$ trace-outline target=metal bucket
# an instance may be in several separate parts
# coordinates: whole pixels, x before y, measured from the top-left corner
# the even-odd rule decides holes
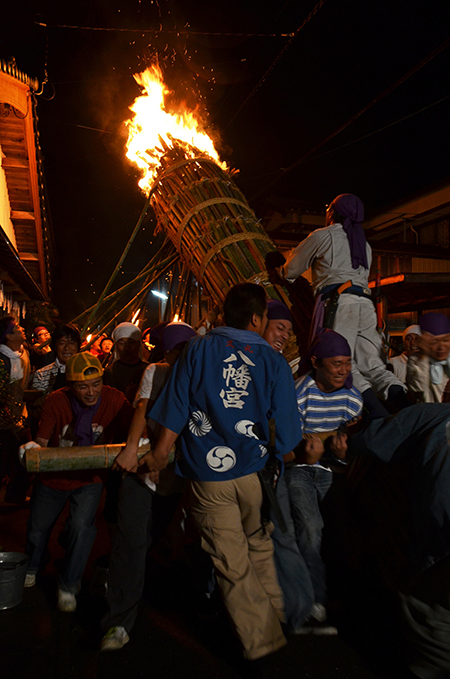
[[[22,602],[23,591],[28,559],[27,555],[15,552],[0,552],[0,610],[12,608]]]

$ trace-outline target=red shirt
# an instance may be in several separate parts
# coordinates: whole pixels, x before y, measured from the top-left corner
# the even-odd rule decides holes
[[[127,433],[134,413],[134,409],[121,392],[111,387],[103,386],[100,399],[100,405],[93,419],[93,430],[102,434],[102,443],[106,444],[116,442],[126,441]],[[38,428],[37,437],[49,440],[49,447],[59,447],[61,438],[71,423],[74,417],[69,397],[69,388],[65,387],[49,395],[44,402],[41,419]],[[41,474],[41,481],[46,485],[59,490],[71,490],[90,483],[103,483],[105,473],[97,470],[84,470],[82,471],[58,472],[46,472]]]

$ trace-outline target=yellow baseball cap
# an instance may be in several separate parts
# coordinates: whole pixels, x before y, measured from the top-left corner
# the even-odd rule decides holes
[[[85,381],[103,376],[103,368],[99,360],[88,351],[75,354],[67,361],[65,374],[68,381]]]

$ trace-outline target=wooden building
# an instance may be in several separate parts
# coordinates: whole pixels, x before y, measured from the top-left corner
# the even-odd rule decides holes
[[[30,300],[47,300],[51,292],[52,241],[46,203],[42,159],[37,127],[36,98],[39,88],[39,82],[20,71],[12,60],[8,62],[0,59],[0,275],[1,291],[0,308],[4,314],[11,312],[13,303],[15,309]]]

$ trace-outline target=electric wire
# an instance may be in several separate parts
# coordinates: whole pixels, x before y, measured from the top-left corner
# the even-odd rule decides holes
[[[247,97],[228,122],[227,127],[233,122],[241,111],[257,92],[261,87],[275,68],[300,32],[309,22],[322,7],[325,4],[326,0],[319,0],[319,1],[295,32],[283,48]]]
[[[324,139],[303,155],[303,156],[281,172],[278,177],[268,184],[251,198],[252,201],[257,198],[278,182],[294,169],[301,164],[310,156],[329,141],[349,126],[362,115],[411,77],[438,55],[450,45],[450,37],[437,48],[400,78],[371,101]]]
[[[40,22],[35,22],[36,25],[48,28],[53,28],[92,31],[109,32],[138,33],[141,34],[154,34],[185,35],[225,37],[246,37],[277,38],[288,38],[292,39],[296,34],[291,32],[285,33],[261,33],[239,32],[200,31],[196,31],[183,29],[135,29],[129,28],[81,26],[77,25],[48,24]]]

